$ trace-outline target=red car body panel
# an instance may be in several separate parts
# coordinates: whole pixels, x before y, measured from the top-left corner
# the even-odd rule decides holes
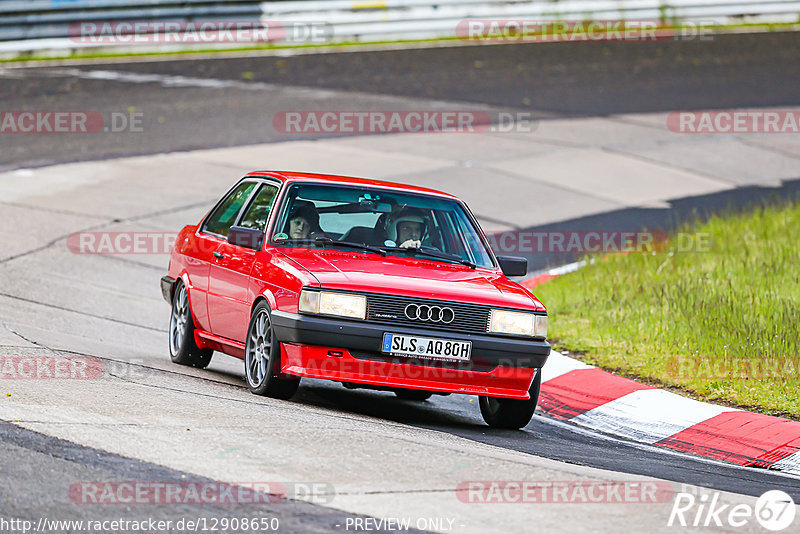
[[[437,300],[543,313],[546,309],[531,293],[507,278],[499,269],[475,268],[434,259],[373,254],[346,250],[272,246],[267,238],[259,251],[233,245],[216,236],[202,233],[199,225],[189,225],[179,233],[171,255],[168,278],[172,280],[182,279],[186,287],[196,327],[195,340],[199,346],[243,358],[250,315],[258,300],[265,299],[271,310],[297,315],[300,290],[304,288],[318,288]],[[469,370],[364,359],[348,349],[337,345],[335,335],[329,343],[312,345],[281,340],[281,371],[286,374],[370,385],[526,399],[537,369],[499,364],[490,369]],[[275,217],[289,182],[333,183],[378,187],[405,193],[420,193],[458,200],[451,195],[428,189],[366,179],[298,173],[258,171],[248,174],[246,178],[262,176],[280,180],[283,185],[271,212],[266,235],[273,235]],[[448,337],[447,332],[439,332],[437,337]]]
[[[207,299],[211,253],[215,245],[209,243],[209,237],[197,232],[198,225],[184,227],[177,237],[172,253],[170,276],[175,274],[174,278],[181,278],[188,289],[188,295],[195,323],[200,330],[210,331],[210,325],[208,316]],[[180,269],[173,272],[172,266],[173,261]]]
[[[355,359],[348,350],[342,351],[333,347],[325,347],[283,343],[282,348],[282,372],[299,376],[328,379],[346,382],[435,391],[525,399],[529,398],[528,390],[535,375],[535,369],[518,368],[499,366],[488,372],[478,372],[419,365],[400,365],[384,362]],[[333,358],[328,354],[332,351],[340,351],[342,355]]]
[[[244,342],[247,326],[249,322],[252,303],[254,299],[249,293],[249,282],[254,258],[258,252],[224,242],[219,245],[215,252],[223,257],[215,257],[210,266],[207,302],[210,320],[211,332],[223,338]]]
[[[393,256],[379,257],[374,254],[336,250],[325,250],[301,248],[283,249],[301,265],[311,272],[324,288],[351,291],[365,291],[459,302],[475,303],[503,307],[516,307],[522,310],[545,311],[544,307],[525,289],[509,280],[499,271],[479,268],[473,269],[463,265],[426,259]]]

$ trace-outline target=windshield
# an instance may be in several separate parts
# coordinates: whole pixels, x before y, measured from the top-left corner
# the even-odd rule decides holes
[[[478,229],[459,202],[431,196],[407,194],[375,189],[328,185],[297,184],[291,186],[272,238],[273,244],[306,247],[324,246],[335,248],[339,246],[351,248],[354,243],[364,245],[365,252],[381,252],[390,255],[419,257],[436,261],[447,260],[488,268],[496,267]]]

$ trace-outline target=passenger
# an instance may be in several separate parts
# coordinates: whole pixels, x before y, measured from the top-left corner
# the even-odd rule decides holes
[[[427,225],[423,212],[419,209],[415,208],[404,207],[395,211],[387,220],[387,238],[396,243],[402,248],[419,248],[426,233]]]
[[[288,230],[289,238],[294,239],[299,239],[312,238],[316,235],[323,235],[319,226],[319,216],[315,208],[307,204],[303,204],[293,208],[289,216],[288,225]]]

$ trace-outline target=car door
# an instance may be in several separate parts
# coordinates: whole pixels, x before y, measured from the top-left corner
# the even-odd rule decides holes
[[[249,279],[256,250],[231,244],[224,240],[217,248],[210,270],[208,299],[212,331],[216,335],[239,342],[244,343],[250,316],[251,299],[248,293]],[[271,183],[262,183],[251,197],[242,216],[238,218],[236,225],[264,231],[279,187]]]
[[[214,268],[219,259],[221,247],[227,243],[227,236],[231,226],[235,223],[247,202],[254,193],[260,183],[255,180],[245,180],[236,185],[217,205],[203,223],[199,232],[203,238],[203,245],[208,261],[208,280],[206,296],[206,312],[208,319],[208,331],[216,335],[214,316],[220,312],[224,313],[225,300],[214,294],[214,284],[212,280]]]
[[[240,183],[233,187],[216,205],[201,223],[194,237],[194,246],[185,253],[187,273],[191,284],[189,295],[190,301],[197,326],[200,330],[212,332],[208,310],[208,298],[210,267],[214,260],[213,254],[223,241],[232,221],[231,216],[236,216],[241,209],[243,204],[256,187],[256,182],[251,181]]]

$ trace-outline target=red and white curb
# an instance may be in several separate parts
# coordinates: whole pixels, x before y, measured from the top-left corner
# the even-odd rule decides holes
[[[575,271],[586,265],[586,261],[579,261],[543,271],[533,274],[523,279],[519,283],[528,290],[533,290],[538,286],[558,276]]]
[[[593,430],[623,437],[635,441],[745,466],[765,468],[800,475],[800,422],[701,402],[615,375],[553,351],[542,371],[542,382],[538,407],[547,414]]]

